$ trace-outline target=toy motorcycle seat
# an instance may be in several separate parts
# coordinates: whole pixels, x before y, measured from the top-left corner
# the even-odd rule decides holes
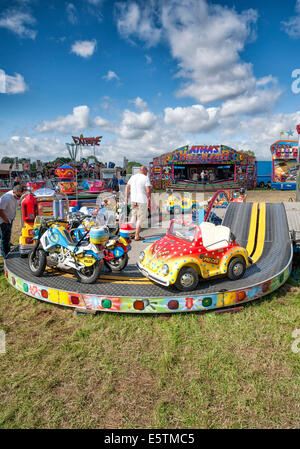
[[[230,239],[230,228],[223,226],[217,226],[212,223],[207,222],[203,222],[200,226],[201,231],[202,235],[203,246],[210,251],[226,247],[229,243]]]

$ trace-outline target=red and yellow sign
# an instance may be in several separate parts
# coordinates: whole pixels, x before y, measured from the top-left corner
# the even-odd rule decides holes
[[[94,137],[83,137],[82,133],[79,137],[72,136],[73,140],[76,145],[95,145],[99,146],[102,138],[102,136]]]

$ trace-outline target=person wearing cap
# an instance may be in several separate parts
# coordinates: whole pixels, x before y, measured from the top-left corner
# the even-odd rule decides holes
[[[1,250],[3,258],[6,259],[8,254],[10,250],[10,242],[12,226],[16,213],[19,202],[22,196],[24,191],[24,187],[19,184],[14,187],[14,188],[3,195],[0,199],[0,219],[1,241]]]

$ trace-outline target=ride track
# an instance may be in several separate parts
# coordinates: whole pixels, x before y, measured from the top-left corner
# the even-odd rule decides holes
[[[283,204],[248,203],[230,203],[226,210],[222,225],[230,227],[240,245],[246,247],[254,263],[240,280],[233,281],[225,277],[221,277],[199,282],[197,289],[185,295],[173,288],[158,285],[141,276],[135,265],[139,251],[144,248],[142,242],[134,242],[135,247],[131,252],[128,266],[119,274],[102,274],[95,284],[80,284],[72,274],[64,273],[49,269],[43,277],[35,277],[30,273],[27,260],[20,258],[17,251],[11,253],[5,263],[5,276],[9,283],[20,291],[37,299],[74,308],[80,311],[93,313],[97,311],[135,313],[173,313],[217,309],[242,304],[268,294],[277,289],[287,280],[291,272],[293,249],[290,239],[286,213]]]

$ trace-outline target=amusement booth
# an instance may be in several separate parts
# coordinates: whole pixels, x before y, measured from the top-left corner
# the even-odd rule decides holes
[[[280,140],[273,143],[270,148],[272,156],[273,166],[271,188],[279,190],[296,190],[297,171],[298,145],[297,141],[284,140]]]
[[[153,188],[158,189],[170,188],[174,190],[202,190],[215,191],[222,188],[226,189],[243,187],[250,189],[255,187],[256,180],[255,157],[251,156],[246,153],[237,151],[225,145],[196,145],[190,146],[186,145],[177,149],[172,152],[163,154],[162,156],[154,158],[152,163],[150,163],[150,176]],[[205,174],[205,178],[200,177],[203,171]]]

